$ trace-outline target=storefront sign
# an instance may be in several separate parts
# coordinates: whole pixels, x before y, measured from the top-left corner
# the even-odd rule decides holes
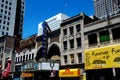
[[[22,71],[27,70],[38,70],[38,64],[36,62],[32,61],[25,63],[22,67]]]
[[[40,62],[39,65],[38,69],[41,70],[54,70],[58,71],[59,69],[59,63],[55,62],[54,63],[46,62]]]
[[[59,77],[79,77],[80,75],[80,69],[66,69],[64,70],[60,70],[59,73]]]
[[[99,48],[89,49],[84,51],[85,55],[85,68],[86,70],[93,69],[97,69],[108,68],[112,68],[113,67],[118,68],[119,67],[120,69],[120,45],[113,45],[111,46],[103,47]]]
[[[33,77],[35,75],[32,73],[22,73],[22,77]]]

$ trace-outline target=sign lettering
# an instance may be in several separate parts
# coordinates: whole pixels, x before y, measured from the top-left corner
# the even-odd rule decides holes
[[[97,48],[86,50],[84,51],[85,55],[85,69],[97,69],[102,68],[100,69],[105,68],[120,67],[120,44],[118,45],[107,46],[105,47]]]

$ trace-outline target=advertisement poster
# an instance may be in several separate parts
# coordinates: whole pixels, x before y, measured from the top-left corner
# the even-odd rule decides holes
[[[120,45],[111,45],[109,46],[104,47],[89,49],[84,51],[85,57],[85,68],[86,70],[93,69],[100,69],[107,68],[111,68],[115,67],[116,68],[120,67]]]

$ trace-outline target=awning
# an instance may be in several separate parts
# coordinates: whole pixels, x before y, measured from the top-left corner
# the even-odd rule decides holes
[[[80,69],[65,69],[63,70],[59,70],[59,77],[79,77],[80,75]]]

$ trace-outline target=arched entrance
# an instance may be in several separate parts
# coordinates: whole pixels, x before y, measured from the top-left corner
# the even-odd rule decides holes
[[[60,58],[60,50],[59,48],[56,44],[52,44],[49,48],[48,55],[47,53],[47,58],[53,60],[58,60],[59,62]]]

